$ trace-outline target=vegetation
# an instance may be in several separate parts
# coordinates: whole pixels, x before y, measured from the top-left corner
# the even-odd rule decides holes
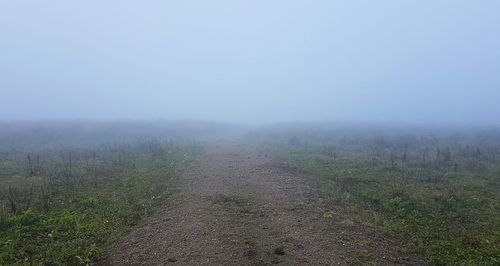
[[[385,127],[381,128],[351,127],[327,128],[299,125],[291,128],[282,127],[261,129],[246,135],[253,141],[258,140],[266,144],[266,148],[286,157],[296,167],[315,176],[322,193],[332,208],[362,223],[374,226],[407,241],[406,248],[425,257],[434,264],[461,265],[500,265],[500,131],[493,129],[426,129]],[[175,188],[173,180],[191,154],[196,152],[195,147],[184,140],[160,140],[164,131],[171,135],[194,136],[198,132],[210,139],[218,130],[190,125],[182,129],[168,126],[148,128],[136,124],[137,134],[129,132],[126,126],[81,126],[75,131],[73,125],[51,126],[44,128],[22,125],[0,125],[0,265],[28,265],[32,264],[61,265],[91,264],[100,258],[106,246],[151,212],[154,205],[166,200]],[[251,198],[228,194],[214,198],[213,202],[243,217],[259,213],[246,205]]]
[[[90,144],[75,143],[71,146],[60,146],[53,143],[45,146],[32,146],[32,150],[1,147],[0,157],[0,265],[18,264],[23,265],[41,264],[48,265],[69,265],[90,264],[99,259],[105,247],[115,238],[123,234],[151,211],[154,205],[166,199],[174,190],[172,179],[181,168],[194,148],[176,144],[171,141],[158,141],[150,139],[139,139],[122,143]]]
[[[498,265],[500,261],[500,169],[500,134],[496,131],[461,132],[462,134],[451,132],[442,132],[438,134],[418,133],[421,135],[412,135],[401,132],[378,132],[374,134],[354,130],[347,135],[346,132],[308,131],[317,133],[309,135],[291,130],[298,135],[271,134],[276,152],[288,157],[295,166],[316,176],[322,192],[329,201],[332,207],[356,217],[359,222],[371,224],[407,240],[407,248],[427,258],[434,264],[461,264],[470,265],[485,264]]]

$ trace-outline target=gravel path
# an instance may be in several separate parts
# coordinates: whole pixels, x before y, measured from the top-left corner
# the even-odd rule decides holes
[[[290,265],[329,265],[374,264],[388,265],[401,264],[423,264],[418,260],[399,251],[398,244],[367,228],[355,223],[332,210],[326,208],[313,184],[307,176],[284,163],[267,155],[251,145],[227,141],[205,145],[205,151],[179,179],[180,191],[170,202],[145,223],[117,242],[109,251],[102,265],[271,265],[275,264]]]

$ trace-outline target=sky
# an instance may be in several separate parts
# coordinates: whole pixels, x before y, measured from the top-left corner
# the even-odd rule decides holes
[[[245,123],[263,123],[283,121],[325,120],[479,124],[500,124],[500,5],[500,1],[490,0],[356,1],[314,0],[192,1],[130,1],[118,0],[100,1],[32,0],[18,1],[0,0],[0,120],[145,119],[175,119],[212,120]]]

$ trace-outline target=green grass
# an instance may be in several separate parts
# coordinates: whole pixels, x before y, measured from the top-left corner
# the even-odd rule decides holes
[[[481,173],[462,169],[450,172],[429,168],[423,168],[411,163],[401,164],[396,167],[390,167],[389,161],[367,159],[364,155],[348,154],[336,160],[323,155],[320,149],[310,148],[290,148],[282,147],[277,152],[281,155],[287,156],[292,164],[316,177],[322,193],[332,205],[347,212],[362,222],[369,223],[408,241],[408,249],[423,256],[435,264],[457,265],[500,265],[500,190],[499,183],[500,163],[497,159],[481,162],[486,165]]]
[[[186,154],[180,149],[174,149],[165,156],[152,158],[150,155],[142,153],[132,153],[120,164],[118,174],[112,178],[103,179],[97,182],[84,181],[76,187],[64,187],[58,188],[50,200],[50,207],[48,211],[38,208],[36,202],[14,214],[7,214],[0,216],[0,265],[27,265],[31,264],[58,265],[70,265],[89,264],[98,260],[106,247],[113,240],[125,233],[141,219],[149,214],[155,205],[167,199],[175,189],[173,178],[182,168],[183,164],[186,160]],[[10,185],[26,186],[26,182],[21,179],[18,183],[8,181]]]

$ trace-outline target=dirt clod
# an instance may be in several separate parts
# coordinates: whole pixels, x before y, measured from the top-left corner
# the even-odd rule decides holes
[[[274,249],[274,254],[281,255],[285,255],[284,247],[282,246],[278,247]]]

